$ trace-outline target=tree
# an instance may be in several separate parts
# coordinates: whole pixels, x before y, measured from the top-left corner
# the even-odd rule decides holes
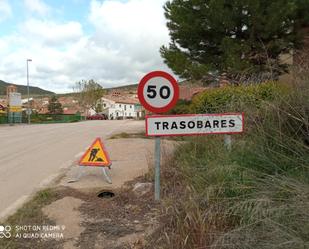
[[[48,110],[50,114],[62,114],[63,112],[62,104],[58,101],[57,97],[55,95],[53,96],[52,96],[49,102],[48,106]]]
[[[75,84],[74,88],[73,88],[76,93],[80,106],[84,108],[85,110],[90,108],[96,111],[97,113],[102,111],[102,106],[100,100],[103,96],[105,94],[105,90],[98,83],[91,79],[87,81],[85,80],[80,81]]]
[[[164,46],[160,49],[161,55],[166,63],[174,72],[182,78],[191,79],[203,79],[209,72],[219,74],[226,73],[231,80],[240,74],[250,75],[264,73],[277,76],[286,70],[286,65],[280,61],[280,55],[288,53],[294,48],[300,45],[300,27],[308,23],[309,0],[189,0],[173,0],[167,2],[164,8],[167,21],[167,26],[170,32],[171,42],[168,47]]]

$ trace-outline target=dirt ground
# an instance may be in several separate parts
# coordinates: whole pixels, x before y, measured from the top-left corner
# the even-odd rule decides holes
[[[87,193],[68,187],[63,187],[56,189],[59,199],[51,204],[43,208],[44,214],[56,224],[66,227],[64,231],[64,239],[62,240],[44,243],[44,248],[67,248],[112,249],[133,248],[137,249],[144,248],[144,238],[152,233],[158,225],[157,220],[157,215],[159,212],[159,205],[153,201],[153,191],[149,192],[142,197],[135,195],[132,191],[134,183],[140,181],[146,180],[142,177],[136,179],[122,188],[113,190],[115,196],[111,198],[97,198],[97,192],[88,189]]]
[[[154,188],[142,196],[133,192],[133,188],[136,183],[152,182],[154,143],[153,139],[128,138],[108,140],[104,142],[109,152],[113,164],[110,173],[112,184],[108,184],[104,179],[101,170],[97,168],[87,168],[79,181],[72,183],[67,183],[78,174],[78,167],[74,164],[57,184],[51,188],[53,199],[44,203],[36,213],[28,215],[26,219],[18,218],[19,224],[26,222],[40,225],[45,224],[59,226],[63,237],[59,238],[31,238],[27,239],[21,238],[14,238],[7,248],[17,248],[78,249],[140,249],[145,247],[145,239],[153,233],[158,226],[160,204],[154,201]],[[165,158],[172,152],[176,142],[165,140],[162,144],[162,157]],[[98,194],[105,191],[104,198],[99,198]]]

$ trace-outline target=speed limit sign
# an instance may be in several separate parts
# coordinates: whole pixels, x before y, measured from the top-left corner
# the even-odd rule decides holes
[[[177,81],[169,74],[165,72],[161,71],[153,71],[144,76],[140,82],[138,86],[138,97],[140,101],[144,108],[151,112],[156,113],[162,113],[166,112],[172,108],[176,103],[179,97],[179,89]]]

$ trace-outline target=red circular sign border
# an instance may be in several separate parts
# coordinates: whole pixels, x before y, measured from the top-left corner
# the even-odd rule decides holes
[[[163,71],[152,71],[144,76],[140,82],[138,86],[138,97],[140,101],[144,108],[151,112],[156,113],[162,113],[167,112],[176,105],[177,102],[179,98],[179,87],[177,82],[174,78],[174,77],[167,73]],[[147,103],[143,95],[143,90],[145,85],[150,79],[155,77],[162,77],[166,79],[171,83],[174,90],[174,95],[171,102],[165,106],[163,107],[158,108],[154,107]]]

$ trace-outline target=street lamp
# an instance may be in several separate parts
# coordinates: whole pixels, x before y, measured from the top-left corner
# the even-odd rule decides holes
[[[29,94],[30,96],[29,89],[29,68],[28,63],[32,61],[32,59],[27,59],[27,89],[28,101],[27,114],[28,120],[28,124],[30,124],[30,117],[31,113],[30,104],[30,98]]]

